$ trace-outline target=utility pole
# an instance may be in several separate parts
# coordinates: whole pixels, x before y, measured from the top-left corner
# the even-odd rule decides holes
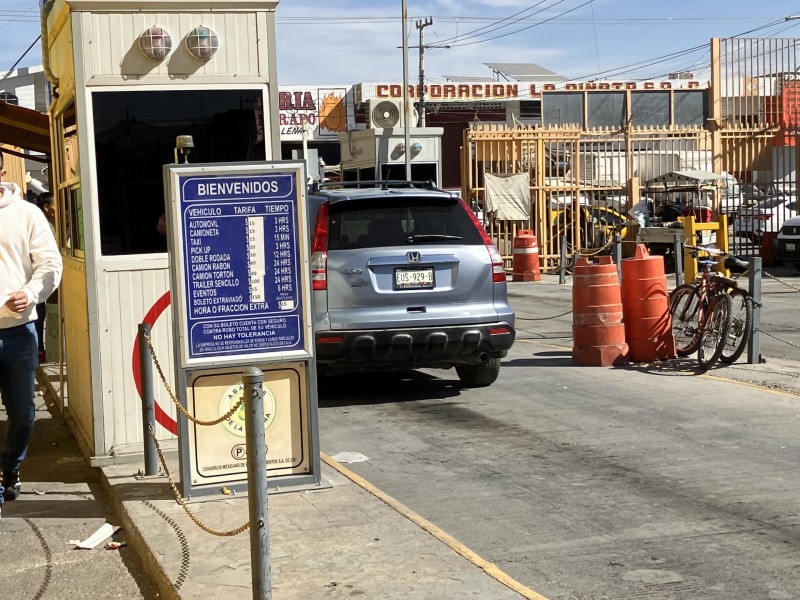
[[[419,107],[417,127],[425,127],[426,123],[424,101],[424,86],[425,82],[424,67],[424,52],[425,48],[424,41],[424,28],[433,24],[433,17],[429,17],[424,20],[417,20],[416,26],[419,31]]]
[[[411,180],[410,143],[410,133],[409,129],[410,111],[410,107],[408,71],[408,52],[407,21],[408,17],[407,4],[407,0],[401,0],[402,21],[403,87],[403,103],[404,119],[403,123],[404,131],[404,151],[406,180]]]

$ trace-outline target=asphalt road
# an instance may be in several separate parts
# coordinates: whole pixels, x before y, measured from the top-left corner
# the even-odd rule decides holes
[[[551,599],[653,598],[664,599],[764,598],[776,600],[800,597],[800,479],[796,476],[800,452],[800,397],[779,391],[768,391],[699,374],[692,359],[612,369],[571,367],[571,317],[537,320],[563,311],[565,290],[561,286],[511,287],[511,300],[521,317],[519,340],[503,364],[499,380],[487,389],[462,390],[453,371],[421,371],[402,374],[350,375],[324,380],[320,388],[321,449],[330,456],[343,451],[360,452],[370,459],[347,467],[437,525],[513,577]],[[795,337],[797,321],[774,316],[798,306],[797,300],[777,289],[765,305],[765,325]],[[712,375],[757,380],[764,365],[715,370]],[[774,359],[782,363],[775,381],[798,376],[797,360]]]

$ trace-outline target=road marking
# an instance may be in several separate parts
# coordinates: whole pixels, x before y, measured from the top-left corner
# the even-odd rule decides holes
[[[438,527],[411,510],[400,502],[379,489],[321,451],[320,455],[322,460],[337,471],[405,517],[413,522],[453,550],[474,565],[482,569],[487,575],[529,600],[548,600],[547,598],[525,586],[509,576],[492,563],[484,559]]]
[[[767,386],[750,382],[747,382],[720,376],[714,375],[704,374],[699,376],[711,380],[716,380],[721,382],[732,383],[765,391],[780,395],[793,397],[795,398],[800,397],[800,393],[791,392],[784,390],[767,387]]]

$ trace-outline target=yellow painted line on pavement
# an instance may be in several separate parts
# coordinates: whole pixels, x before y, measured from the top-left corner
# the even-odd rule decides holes
[[[787,396],[796,398],[800,396],[800,394],[791,392],[784,390],[772,388],[759,384],[750,382],[746,382],[730,378],[714,375],[704,374],[699,376],[711,380],[716,380],[721,382],[738,384],[742,386],[749,387],[773,393],[777,395]]]
[[[324,453],[320,453],[321,459],[334,469],[374,496],[433,536],[470,562],[481,569],[492,578],[529,600],[548,600],[547,598],[530,589],[509,576],[492,563],[484,559],[438,527],[414,512],[397,500],[383,492],[367,481]]]

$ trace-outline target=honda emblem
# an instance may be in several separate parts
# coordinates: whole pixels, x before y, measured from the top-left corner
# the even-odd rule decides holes
[[[407,260],[411,263],[417,263],[421,262],[421,253],[417,251],[411,251],[406,253]]]

